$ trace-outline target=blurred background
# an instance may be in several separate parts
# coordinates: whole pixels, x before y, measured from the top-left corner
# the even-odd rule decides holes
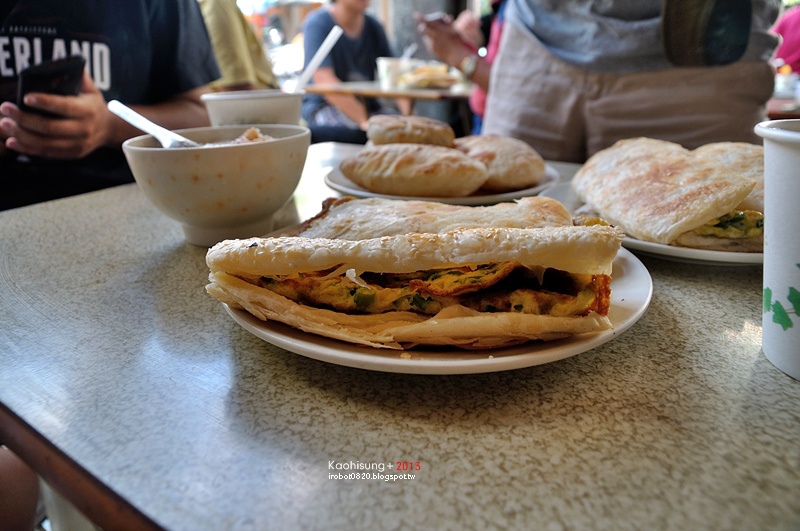
[[[329,1],[299,0],[237,0],[238,6],[262,36],[265,48],[272,62],[275,73],[283,83],[295,79],[302,68],[303,60],[301,28],[305,17],[312,11],[326,5]],[[415,56],[424,59],[429,59],[415,29],[412,17],[412,12],[428,13],[442,11],[455,15],[465,9],[473,10],[478,15],[490,13],[490,0],[372,0],[369,12],[383,23],[391,44],[398,55],[408,46],[415,42],[419,45]],[[800,0],[783,0],[783,5],[786,10],[800,4]]]
[[[283,85],[292,82],[303,68],[302,24],[309,12],[328,4],[324,1],[300,0],[237,0],[237,5],[262,36],[265,49],[273,64],[273,70]],[[414,12],[428,13],[440,11],[446,12],[454,15],[465,9],[473,10],[480,14],[489,12],[490,0],[373,0],[368,11],[382,23],[393,48],[398,55],[408,46],[415,42],[419,45],[415,57],[429,59],[416,31],[412,16]]]
[[[309,13],[326,5],[330,1],[296,0],[237,0],[238,6],[262,37],[264,48],[272,63],[274,72],[284,90],[291,90],[303,67],[302,23]],[[412,16],[414,12],[426,13],[445,12],[454,16],[464,10],[474,11],[478,16],[489,13],[491,0],[372,0],[368,11],[383,24],[391,45],[398,56],[414,42],[418,45],[414,58],[431,59],[416,30]],[[783,0],[783,18],[795,18],[798,22],[786,25],[780,30],[784,43],[772,61],[776,70],[775,101],[771,103],[772,107],[791,108],[791,112],[800,111],[800,0]],[[448,121],[455,111],[452,102],[421,102],[415,108],[415,113]]]

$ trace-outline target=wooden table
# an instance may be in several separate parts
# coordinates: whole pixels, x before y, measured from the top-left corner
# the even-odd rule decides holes
[[[376,80],[366,82],[345,82],[329,84],[310,84],[306,86],[305,92],[323,95],[329,94],[348,95],[367,98],[384,98],[389,99],[408,98],[413,103],[417,101],[458,101],[460,115],[465,126],[465,131],[470,131],[471,111],[469,107],[469,98],[472,88],[471,84],[458,83],[449,88],[442,89],[428,88],[382,88]]]
[[[0,438],[95,522],[107,529],[487,529],[690,529],[797,530],[800,523],[800,384],[774,368],[761,353],[761,268],[689,264],[642,256],[655,285],[648,312],[631,328],[604,345],[558,362],[505,372],[455,376],[402,375],[347,368],[309,359],[259,340],[230,319],[220,303],[206,294],[205,249],[186,244],[178,224],[158,213],[134,184],[0,213]],[[332,194],[322,177],[358,147],[336,144],[312,145],[299,191],[281,215],[280,224],[293,223],[317,211],[320,199]],[[421,463],[412,480],[330,480],[330,463]],[[568,176],[576,166],[557,165]]]
[[[389,88],[382,88],[377,81],[372,82],[345,82],[329,84],[311,84],[306,86],[305,91],[309,93],[322,94],[340,94],[374,98],[408,98],[414,100],[468,100],[471,89],[471,85],[457,84],[445,89],[427,88],[403,88],[399,87]]]

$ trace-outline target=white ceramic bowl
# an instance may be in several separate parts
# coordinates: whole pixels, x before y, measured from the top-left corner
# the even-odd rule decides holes
[[[203,94],[201,98],[206,107],[211,125],[215,126],[249,124],[279,124],[298,125],[300,121],[303,92],[295,93],[287,93],[275,88],[274,90],[252,90],[217,92]]]
[[[273,216],[293,195],[302,173],[310,141],[310,130],[296,125],[249,125],[241,126],[207,127],[179,130],[179,134],[203,144],[210,143],[231,142],[252,126],[274,139],[269,141],[187,148],[165,149],[149,134],[124,141],[122,148],[136,181],[147,197],[161,212],[182,224],[186,240],[196,245],[210,246],[224,239],[259,236],[272,231]]]

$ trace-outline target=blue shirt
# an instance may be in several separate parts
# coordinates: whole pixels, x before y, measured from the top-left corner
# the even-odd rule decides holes
[[[376,61],[378,57],[389,57],[394,56],[383,28],[377,20],[369,15],[365,15],[364,27],[360,35],[355,38],[351,38],[343,34],[319,67],[331,67],[341,81],[371,81],[375,79]],[[305,67],[320,47],[335,23],[327,9],[321,8],[309,14],[303,28]],[[305,94],[302,113],[306,121],[317,110],[327,104],[322,96],[313,94]],[[368,113],[376,112],[380,107],[379,102],[373,99],[366,99]]]
[[[623,73],[671,68],[664,52],[660,33],[662,0],[509,0],[514,9],[509,9],[508,20],[526,28],[552,53],[566,62],[578,67],[591,70]],[[777,44],[777,39],[768,32],[780,12],[779,0],[753,0],[753,20],[748,46],[742,60],[768,60]]]

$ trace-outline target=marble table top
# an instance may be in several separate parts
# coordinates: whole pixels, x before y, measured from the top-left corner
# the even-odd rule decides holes
[[[255,337],[231,320],[220,303],[205,293],[205,250],[185,243],[179,225],[154,210],[135,184],[0,213],[0,442],[6,442],[95,521],[108,528],[130,525],[171,529],[396,529],[400,528],[677,529],[800,529],[800,384],[773,367],[761,353],[761,266],[700,265],[640,255],[653,280],[654,294],[647,312],[635,325],[606,344],[561,361],[516,370],[468,375],[407,375],[348,368],[296,355]],[[282,214],[286,225],[318,210],[320,196],[336,194],[324,186],[323,177],[352,147],[320,143],[312,146],[300,191]]]

